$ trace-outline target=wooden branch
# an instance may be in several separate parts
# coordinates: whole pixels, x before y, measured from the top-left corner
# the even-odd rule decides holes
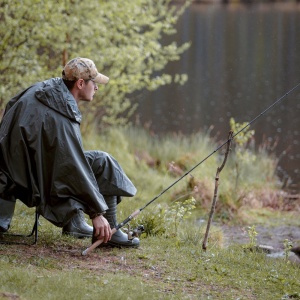
[[[233,131],[230,131],[228,137],[227,146],[224,159],[222,164],[219,168],[218,166],[215,179],[215,184],[214,195],[212,203],[212,205],[208,221],[206,231],[202,245],[202,249],[205,250],[207,249],[207,241],[211,224],[216,205],[218,194],[219,179],[220,173],[223,169],[225,165],[230,151],[230,147],[233,135]]]

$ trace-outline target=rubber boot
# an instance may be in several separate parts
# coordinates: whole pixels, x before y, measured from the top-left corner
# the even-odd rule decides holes
[[[16,201],[10,201],[0,198],[0,232],[5,232],[9,229],[12,217],[13,217],[15,206]]]
[[[87,238],[92,237],[93,233],[93,227],[87,224],[85,220],[83,211],[82,210],[78,210],[76,215],[63,227],[62,232],[64,234],[73,236],[79,238]]]
[[[100,244],[100,247],[110,246],[111,247],[138,247],[140,243],[139,239],[137,238],[136,237],[130,240],[128,239],[128,235],[124,233],[121,229],[118,229],[112,236],[111,240],[104,244],[104,243]],[[118,224],[116,216],[117,212],[117,197],[115,196],[104,196],[104,198],[109,209],[107,210],[105,215],[104,216],[107,220],[109,222],[111,229],[115,228]],[[94,243],[97,239],[93,236],[92,243]]]

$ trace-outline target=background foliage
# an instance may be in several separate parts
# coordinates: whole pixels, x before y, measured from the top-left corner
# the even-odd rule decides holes
[[[99,71],[110,77],[110,83],[96,94],[93,104],[81,109],[87,110],[89,119],[95,121],[99,124],[124,124],[128,116],[135,107],[129,97],[132,93],[145,89],[154,90],[161,86],[175,81],[181,83],[185,82],[186,78],[185,74],[166,74],[162,71],[169,61],[178,60],[180,56],[188,47],[187,43],[179,45],[174,41],[163,46],[160,38],[164,35],[171,35],[175,33],[174,25],[188,3],[181,6],[171,4],[169,0],[117,0],[113,1],[99,0],[82,1],[76,0],[52,1],[22,0],[0,0],[0,18],[1,22],[0,33],[0,77],[1,81],[0,94],[0,114],[9,99],[22,89],[37,81],[60,76],[63,65],[72,58],[77,56],[88,57],[94,60]]]

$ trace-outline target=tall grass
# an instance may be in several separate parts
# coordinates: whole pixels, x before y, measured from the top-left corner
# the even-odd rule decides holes
[[[190,136],[176,135],[169,135],[162,137],[154,136],[142,129],[132,127],[124,129],[111,129],[101,135],[91,133],[85,136],[84,142],[86,149],[99,149],[109,152],[117,159],[136,186],[138,190],[136,197],[123,201],[131,206],[140,207],[159,194],[192,168],[218,148],[218,144],[211,139],[208,134],[199,132]],[[219,210],[223,208],[223,212],[228,208],[236,210],[243,205],[243,200],[250,193],[277,189],[278,179],[275,171],[277,162],[275,158],[269,155],[264,151],[257,151],[250,149],[246,149],[251,155],[251,159],[239,160],[234,150],[230,153],[227,163],[220,177],[219,198]],[[223,160],[223,149],[221,149],[187,175],[168,191],[162,195],[156,203],[170,203],[179,199],[183,201],[193,196],[197,201],[197,207],[207,213],[213,194],[216,170]],[[130,212],[127,205],[120,204],[121,214],[124,218]]]

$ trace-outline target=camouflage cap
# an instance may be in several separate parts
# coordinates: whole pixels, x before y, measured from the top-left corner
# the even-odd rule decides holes
[[[93,61],[87,58],[85,58],[77,57],[68,62],[65,66],[62,72],[62,78],[66,80],[72,81],[80,79],[88,80],[92,80],[96,83],[103,84],[107,84],[109,80],[110,79],[106,76],[98,72],[96,67]]]

